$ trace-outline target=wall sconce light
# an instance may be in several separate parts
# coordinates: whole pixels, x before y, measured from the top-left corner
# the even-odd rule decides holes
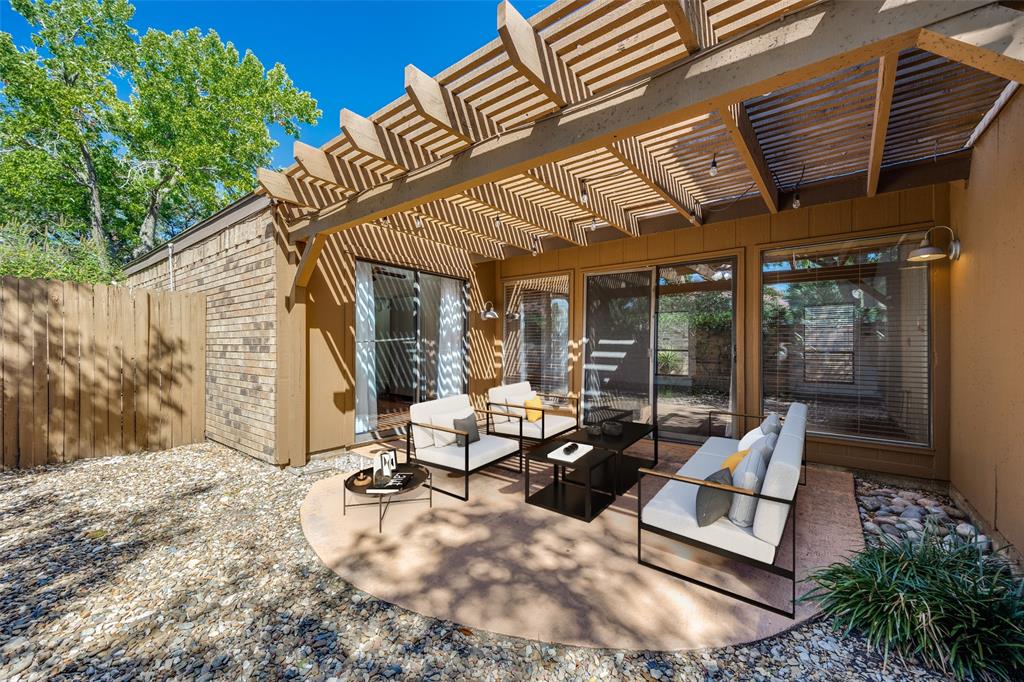
[[[957,238],[955,233],[949,226],[941,225],[937,225],[928,229],[919,246],[910,252],[907,257],[908,262],[925,262],[939,260],[948,257],[950,261],[955,261],[959,259],[961,247],[960,242]],[[951,236],[951,240],[945,252],[937,246],[932,245],[929,238],[932,231],[944,229],[949,231]]]
[[[483,320],[495,320],[499,318],[499,314],[495,309],[493,304],[491,301],[487,301],[483,309],[480,314]]]

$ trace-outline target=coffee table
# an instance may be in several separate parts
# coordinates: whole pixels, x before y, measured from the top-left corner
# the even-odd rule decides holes
[[[610,482],[603,479],[596,479],[595,484],[613,491],[618,495],[626,493],[638,481],[638,469],[647,466],[654,467],[659,463],[658,448],[658,434],[657,425],[638,422],[622,422],[622,433],[617,436],[600,435],[592,436],[585,428],[558,436],[562,439],[592,445],[596,448],[608,450],[614,453],[614,479]],[[652,435],[654,452],[653,461],[625,455],[627,449],[648,435]],[[568,479],[580,485],[583,479],[575,471]]]
[[[566,441],[552,440],[538,446],[527,453],[524,488],[526,502],[570,517],[589,522],[615,500],[613,493],[595,488],[592,484],[594,468],[601,467],[606,469],[613,456],[611,451],[599,448],[593,449],[572,462],[550,458],[550,454],[566,445]],[[539,462],[553,467],[553,482],[531,494],[530,485],[530,462]],[[581,479],[583,483],[574,483],[565,477],[567,468]]]
[[[413,476],[403,487],[394,491],[382,492],[369,492],[368,488],[372,488],[372,480],[373,468],[369,467],[352,474],[346,479],[343,490],[343,515],[347,515],[347,508],[354,507],[377,505],[378,509],[378,533],[382,532],[382,522],[391,503],[417,502],[428,501],[428,505],[432,508],[432,474],[426,467],[416,464],[397,464],[396,473],[409,473]],[[393,500],[394,496],[408,493],[422,486],[426,481],[429,495],[414,498]],[[347,498],[349,492],[360,496],[377,498],[372,502],[348,503]],[[362,486],[356,483],[356,478],[361,475],[369,476],[371,480]]]

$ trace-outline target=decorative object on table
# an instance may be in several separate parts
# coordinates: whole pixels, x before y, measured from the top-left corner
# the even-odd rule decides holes
[[[569,443],[551,452],[547,456],[551,459],[573,463],[593,449],[592,445],[573,443]]]
[[[413,477],[411,473],[398,472],[388,477],[384,483],[371,486],[365,492],[375,494],[384,494],[400,492],[412,481]]]
[[[354,484],[359,487],[363,487],[369,485],[372,480],[372,476],[368,475],[363,471],[358,472],[353,480]]]
[[[595,437],[601,436],[603,432],[602,427],[602,423],[595,423],[587,425],[586,430],[589,435]]]
[[[374,482],[378,484],[384,483],[390,478],[397,467],[397,457],[395,449],[379,452],[374,458],[373,477]]]
[[[622,436],[623,431],[623,426],[622,422],[615,420],[609,420],[602,423],[602,432],[605,436],[614,437]]]
[[[416,464],[396,464],[387,480],[381,476],[382,470],[375,471],[374,467],[368,467],[347,477],[342,492],[342,504],[343,516],[352,507],[376,506],[378,517],[378,532],[382,532],[384,516],[392,503],[398,504],[410,502],[425,501],[432,507],[432,477],[430,471],[424,467]],[[408,493],[422,486],[427,488],[427,496],[409,497]],[[373,502],[349,503],[350,494],[365,498],[373,498]],[[373,453],[375,466],[379,459],[376,455],[389,453]],[[402,499],[393,499],[398,495]]]

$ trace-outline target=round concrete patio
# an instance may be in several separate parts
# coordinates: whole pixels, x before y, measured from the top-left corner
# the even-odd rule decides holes
[[[376,507],[351,508],[342,516],[343,475],[316,482],[301,506],[301,524],[307,540],[323,562],[346,581],[379,598],[418,613],[493,632],[549,642],[608,648],[675,650],[738,644],[771,636],[791,627],[795,622],[637,564],[636,487],[589,524],[524,504],[521,475],[497,466],[472,477],[469,503],[434,493],[432,509],[425,503],[392,505],[378,534]],[[797,575],[802,578],[814,567],[826,565],[861,547],[863,541],[851,474],[811,467],[799,494],[797,529]],[[784,607],[790,595],[789,581],[645,534],[645,559]],[[668,448],[659,469],[674,471],[690,451],[682,448]],[[461,490],[462,480],[435,472],[436,486]],[[778,554],[778,564],[788,567],[792,555],[788,530]],[[812,605],[798,607],[797,622],[815,614]],[[536,464],[531,484],[542,486],[544,473]],[[645,502],[657,486],[644,484]]]

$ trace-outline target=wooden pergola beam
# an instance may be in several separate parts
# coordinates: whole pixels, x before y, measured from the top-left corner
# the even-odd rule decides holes
[[[304,289],[308,284],[315,269],[317,260],[327,240],[327,235],[319,234],[307,241],[304,248],[294,276],[289,299],[294,300],[296,294],[299,289]]]
[[[701,47],[695,27],[686,8],[684,7],[683,0],[664,0],[666,11],[673,23],[688,53],[692,54],[698,51]]]
[[[609,151],[639,179],[658,194],[678,212],[696,226],[702,223],[699,204],[667,171],[636,138],[628,138],[619,141],[608,147]]]
[[[400,213],[390,216],[388,222],[395,228],[405,233],[417,236],[488,259],[502,259],[504,255],[501,243],[458,228],[446,222],[437,220],[425,214],[407,213]]]
[[[918,34],[916,42],[917,47],[1008,80],[1024,83],[1024,12],[999,4],[992,4],[940,21],[926,27]]]
[[[521,14],[506,0],[502,0],[498,7],[498,33],[511,63],[526,80],[543,94],[555,107],[560,108],[589,96],[589,89],[562,60]]]
[[[417,111],[425,118],[468,143],[473,143],[500,133],[500,127],[490,119],[443,86],[437,80],[410,64],[405,67],[405,90]]]
[[[357,193],[372,187],[382,181],[380,177],[368,172],[364,169],[317,148],[299,141],[295,141],[293,147],[293,156],[301,168],[311,177],[326,183],[330,183],[348,192]]]
[[[566,218],[550,210],[543,206],[527,200],[499,185],[483,185],[467,189],[464,195],[480,203],[573,244],[582,246],[588,243],[583,229]]]
[[[340,194],[328,188],[314,185],[301,179],[292,177],[280,172],[260,167],[257,171],[257,180],[262,190],[272,198],[301,208],[318,209],[335,204],[344,197]]]
[[[770,213],[777,213],[779,209],[779,190],[773,178],[743,102],[738,102],[718,108],[718,114],[725,127],[736,150],[751,176]]]
[[[525,250],[530,250],[533,246],[533,241],[526,232],[500,222],[453,201],[434,201],[417,206],[416,211],[440,221]]]
[[[533,180],[581,210],[621,231],[628,236],[639,236],[639,229],[636,217],[629,213],[598,189],[589,184],[585,178],[576,178],[557,164],[548,164],[531,170],[526,174]]]
[[[893,52],[879,57],[878,75],[868,162],[866,196],[871,197],[876,195],[884,153],[887,130],[890,114],[899,56],[899,52]]]
[[[353,147],[378,160],[387,163],[400,170],[407,170],[428,164],[437,158],[425,149],[413,143],[366,118],[347,109],[342,109],[340,113],[340,123],[343,134]]]
[[[990,3],[979,0],[956,3],[926,0],[899,3],[872,1],[817,4],[697,55],[681,67],[660,72],[644,82],[630,86],[482,142],[458,154],[368,190],[321,213],[295,230],[294,240],[322,231],[335,231],[462,192],[471,187],[520,175],[535,167],[607,147],[619,139],[651,132],[731,104],[916,45],[922,27],[932,28],[953,17]],[[1003,22],[1012,19],[1003,13]]]

